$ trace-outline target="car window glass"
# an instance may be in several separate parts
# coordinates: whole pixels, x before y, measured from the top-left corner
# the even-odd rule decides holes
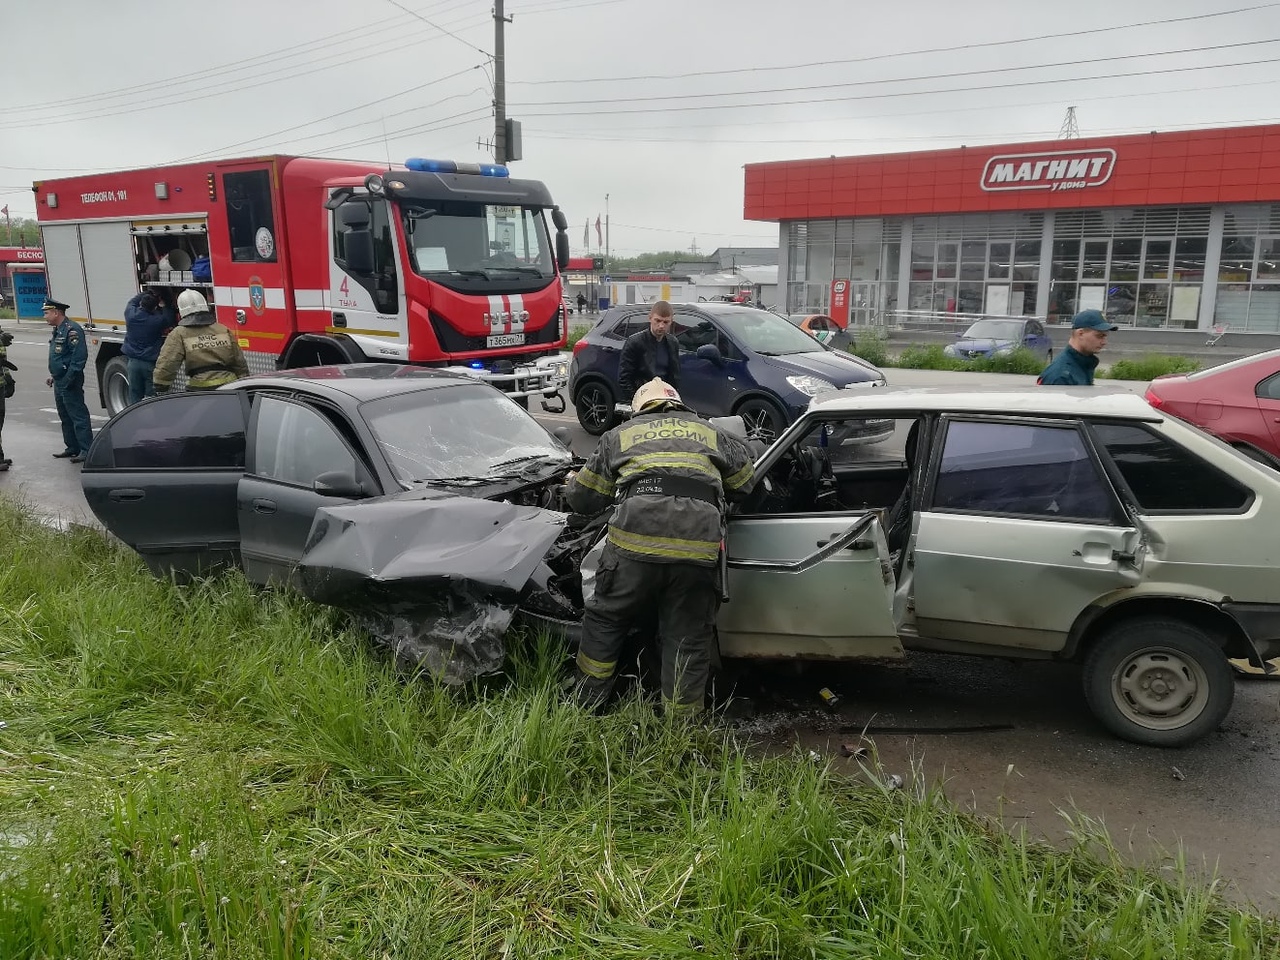
[[[308,406],[274,397],[262,397],[259,403],[254,450],[254,475],[270,479],[310,487],[321,474],[332,471],[342,471],[356,475],[355,458],[334,428],[323,415]]]
[[[636,333],[649,327],[647,314],[634,314],[617,321],[611,333],[612,338],[625,339]]]
[[[1096,423],[1092,426],[1141,509],[1155,511],[1240,510],[1252,499],[1250,491],[1190,451],[1142,426],[1133,424]]]
[[[134,406],[111,425],[108,445],[98,445],[87,466],[122,469],[244,469],[246,444],[241,398],[237,392],[183,395]]]
[[[1256,388],[1256,396],[1260,398],[1269,399],[1280,400],[1280,373],[1277,373],[1259,383]]]
[[[933,499],[934,509],[956,510],[1101,522],[1109,522],[1112,516],[1112,494],[1089,455],[1081,434],[1073,427],[1003,423],[954,421],[949,424]]]
[[[683,319],[677,319],[673,325],[673,333],[682,352],[695,353],[698,347],[706,344],[719,345],[719,335],[717,329],[710,321],[693,317],[687,317]]]

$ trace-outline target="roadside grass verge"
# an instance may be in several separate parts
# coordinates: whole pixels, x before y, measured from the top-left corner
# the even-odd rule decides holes
[[[1002,356],[969,360],[946,356],[941,344],[912,344],[904,347],[897,356],[889,354],[888,339],[882,330],[866,329],[858,332],[849,351],[878,367],[1034,375],[1039,375],[1048,364],[1031,351],[1020,348]],[[1149,354],[1136,359],[1121,359],[1106,367],[1100,367],[1096,377],[1120,380],[1148,381],[1164,375],[1195,372],[1202,367],[1198,361],[1177,355]]]
[[[257,592],[232,575],[183,589],[151,578],[133,555],[85,529],[61,535],[0,506],[0,709],[0,958],[595,957],[1280,957],[1280,924],[1225,903],[1174,865],[1160,874],[1128,869],[1101,829],[1081,820],[1074,848],[1064,852],[1020,839],[956,810],[936,792],[858,786],[800,755],[763,757],[742,749],[721,728],[660,718],[638,698],[599,718],[563,702],[558,684],[567,658],[559,642],[535,636],[515,645],[506,676],[458,690],[399,676],[333,613],[295,597]]]

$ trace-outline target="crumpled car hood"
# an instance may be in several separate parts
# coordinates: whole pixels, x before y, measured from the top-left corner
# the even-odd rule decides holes
[[[566,527],[566,515],[549,510],[463,496],[412,495],[322,508],[317,513],[295,577],[298,588],[310,599],[345,609],[409,670],[424,669],[445,682],[460,683],[501,669],[505,653],[503,641],[524,589]]]

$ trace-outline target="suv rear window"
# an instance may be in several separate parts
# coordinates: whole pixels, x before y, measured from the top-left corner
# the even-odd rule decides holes
[[[1252,499],[1252,491],[1185,448],[1141,425],[1094,422],[1092,429],[1112,459],[1139,507],[1151,511],[1206,512],[1237,512],[1246,508]]]

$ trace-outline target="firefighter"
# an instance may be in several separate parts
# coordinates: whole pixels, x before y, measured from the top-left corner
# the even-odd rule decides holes
[[[247,363],[234,334],[225,326],[217,322],[204,297],[196,290],[184,290],[177,299],[179,322],[166,338],[160,350],[153,374],[154,389],[157,394],[167,392],[185,362],[189,390],[212,389],[249,375]]]
[[[48,367],[50,375],[45,384],[54,388],[55,404],[61,422],[64,441],[64,452],[53,454],[54,458],[69,458],[72,463],[83,463],[92,441],[90,417],[84,397],[84,371],[88,358],[87,344],[83,328],[65,315],[70,305],[48,298],[42,308],[45,321],[53,328],[49,348]]]
[[[575,512],[595,515],[619,501],[610,522],[591,597],[585,605],[581,645],[577,657],[577,694],[582,704],[599,708],[611,694],[624,641],[636,621],[656,610],[662,666],[662,694],[667,710],[698,710],[702,705],[712,659],[715,620],[720,601],[719,562],[723,541],[726,502],[747,496],[754,480],[752,461],[745,445],[690,412],[674,388],[657,377],[642,386],[633,397],[634,418],[604,434],[593,456],[570,480],[565,495]]]

